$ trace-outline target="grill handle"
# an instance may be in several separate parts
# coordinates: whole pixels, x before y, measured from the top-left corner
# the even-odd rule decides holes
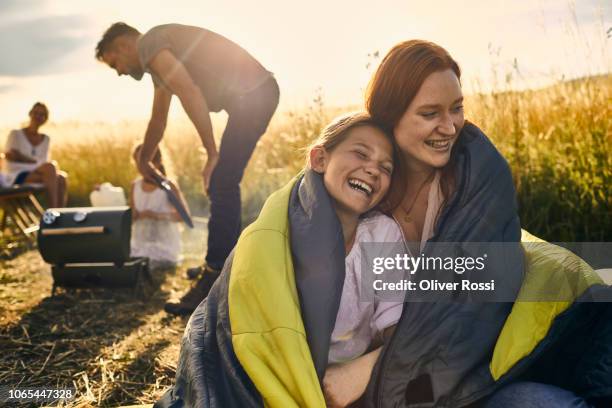
[[[74,227],[64,228],[44,229],[39,232],[43,235],[71,235],[94,234],[104,234],[105,230],[105,226],[91,226],[89,227]]]

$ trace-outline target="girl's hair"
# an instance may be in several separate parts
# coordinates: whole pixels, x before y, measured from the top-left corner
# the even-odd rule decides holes
[[[400,180],[395,181],[396,178],[403,178],[403,167],[400,153],[391,133],[387,131],[376,122],[372,118],[367,112],[356,112],[340,116],[332,120],[322,131],[317,139],[307,147],[306,169],[310,167],[310,152],[317,147],[322,147],[326,152],[331,152],[339,145],[346,140],[349,135],[351,130],[358,127],[367,126],[373,127],[380,130],[387,138],[391,142],[394,167],[390,186],[396,185],[401,186],[397,189],[390,188],[378,207],[382,211],[388,213],[400,203],[404,193],[404,183]]]
[[[366,108],[374,120],[387,130],[393,132],[427,77],[433,73],[451,69],[460,81],[461,72],[458,64],[444,48],[431,42],[420,40],[410,40],[398,44],[392,48],[384,58],[370,82],[366,94]],[[441,209],[446,205],[455,185],[455,176],[456,148],[460,143],[455,143],[451,152],[450,160],[442,169],[440,185],[444,199]]]

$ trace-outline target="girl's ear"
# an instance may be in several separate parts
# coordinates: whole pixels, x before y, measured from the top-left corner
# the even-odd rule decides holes
[[[309,155],[310,166],[315,172],[323,174],[327,166],[327,153],[323,146],[317,146],[312,148]]]

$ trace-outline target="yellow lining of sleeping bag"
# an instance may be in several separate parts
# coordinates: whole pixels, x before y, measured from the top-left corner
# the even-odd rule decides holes
[[[270,196],[266,201],[257,220],[245,229],[238,241],[234,255],[229,284],[228,297],[229,314],[232,333],[232,344],[237,358],[261,395],[266,407],[325,407],[325,403],[307,341],[304,325],[301,316],[290,249],[288,211],[290,194],[296,179]]]
[[[525,253],[525,278],[518,296],[497,340],[490,366],[492,377],[497,380],[506,373],[519,361],[530,354],[547,334],[555,318],[564,311],[589,287],[602,281],[589,265],[571,252],[553,244],[545,245],[544,241],[523,230],[521,239]],[[537,299],[536,293],[545,288],[550,289],[551,285],[557,285],[560,301],[550,301],[534,302],[533,299]],[[545,289],[543,293],[551,293]]]

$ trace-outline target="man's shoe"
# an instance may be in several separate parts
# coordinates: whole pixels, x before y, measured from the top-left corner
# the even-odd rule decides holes
[[[197,265],[199,266],[188,268],[186,271],[186,275],[188,280],[194,280],[200,277],[204,272],[206,268],[206,265]]]
[[[206,297],[210,291],[214,283],[219,276],[221,272],[207,269],[206,271],[195,285],[182,297],[178,303],[169,302],[165,304],[164,309],[167,313],[186,316],[191,314],[196,308]]]

